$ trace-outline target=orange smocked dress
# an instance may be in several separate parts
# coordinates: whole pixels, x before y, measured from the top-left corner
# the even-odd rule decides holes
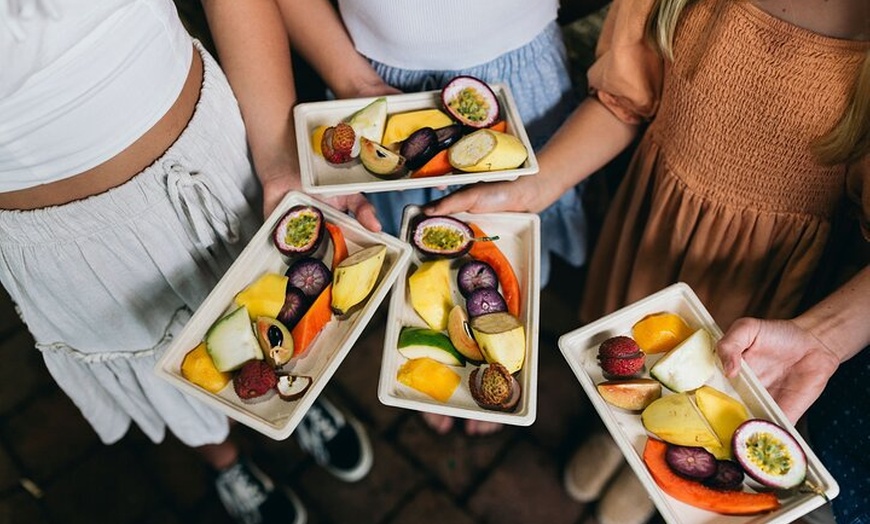
[[[674,36],[674,61],[663,60],[644,40],[643,29],[651,0],[615,0],[602,31],[595,63],[588,72],[591,90],[619,118],[629,123],[650,122],[608,211],[590,266],[580,317],[586,323],[681,280],[689,284],[723,329],[744,314],[766,318],[788,318],[796,313],[823,260],[830,241],[840,235],[870,236],[870,163],[866,157],[853,165],[823,166],[814,159],[810,145],[840,120],[870,44],[822,36],[780,20],[745,0],[703,0],[690,4],[682,14]],[[850,229],[839,229],[840,217],[857,203],[860,227],[852,220]],[[708,26],[717,1],[723,1],[718,19]]]

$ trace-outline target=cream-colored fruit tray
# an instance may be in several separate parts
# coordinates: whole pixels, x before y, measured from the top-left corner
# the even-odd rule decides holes
[[[469,419],[523,426],[531,425],[536,419],[538,367],[538,336],[540,273],[540,224],[538,215],[520,213],[476,214],[460,213],[451,216],[478,225],[487,235],[498,236],[497,245],[510,262],[519,281],[521,302],[519,318],[524,327],[526,340],[524,365],[515,375],[522,388],[522,396],[514,412],[493,411],[479,407],[470,394],[468,378],[475,365],[467,362],[464,367],[450,367],[461,376],[461,382],[445,404],[397,381],[397,370],[408,360],[397,350],[399,334],[403,326],[428,327],[412,307],[408,289],[408,278],[421,262],[418,252],[413,250],[411,263],[404,268],[396,281],[390,301],[379,382],[378,397],[385,405]],[[417,206],[408,206],[404,212],[400,238],[408,240],[411,220],[421,212]],[[456,260],[451,266],[453,304],[463,304],[464,300],[456,288],[455,279],[457,266],[470,257],[466,256]]]
[[[399,275],[409,261],[411,251],[408,245],[386,234],[370,232],[349,216],[302,193],[290,192],[262,226],[193,316],[156,365],[157,374],[179,389],[232,418],[274,439],[285,439],[291,434],[344,359]],[[311,376],[313,381],[307,392],[297,401],[284,401],[276,395],[259,403],[243,403],[236,394],[231,381],[216,395],[186,380],[179,371],[185,355],[202,341],[208,328],[233,307],[234,295],[266,272],[284,273],[289,262],[273,245],[271,236],[273,228],[288,209],[297,204],[313,205],[319,207],[327,221],[340,226],[350,254],[369,245],[384,244],[387,248],[386,257],[376,285],[361,307],[342,320],[334,315],[303,354],[290,360],[283,368],[286,372]],[[331,244],[325,260],[331,260]]]
[[[385,180],[378,178],[366,170],[358,159],[339,165],[332,165],[312,150],[311,137],[316,128],[321,125],[332,126],[348,118],[358,110],[372,102],[377,97],[301,103],[294,108],[295,128],[303,188],[306,193],[327,195],[348,194],[363,192],[376,192],[451,185],[463,185],[483,181],[511,180],[523,175],[531,175],[538,172],[538,164],[509,88],[502,84],[493,84],[492,88],[498,98],[500,106],[500,118],[506,121],[508,133],[520,139],[528,153],[528,159],[516,169],[476,173],[455,173],[439,176]],[[393,95],[386,96],[388,115],[416,110],[442,107],[440,91],[428,91],[417,93]]]
[[[616,312],[560,337],[558,346],[589,398],[630,465],[643,483],[663,518],[670,523],[736,524],[789,523],[826,503],[821,495],[810,493],[797,493],[780,499],[781,507],[773,512],[751,516],[728,516],[700,509],[679,501],[665,493],[658,487],[642,460],[642,453],[648,434],[642,424],[639,414],[612,407],[602,399],[595,386],[605,380],[597,361],[598,344],[610,337],[620,335],[631,336],[631,326],[648,314],[665,311],[678,314],[694,329],[705,327],[717,341],[723,333],[690,287],[684,283],[677,283]],[[733,381],[725,377],[720,366],[706,384],[741,400],[752,416],[772,421],[787,429],[798,441],[806,452],[808,464],[808,480],[818,487],[831,499],[839,493],[839,486],[758,380],[745,362],[738,376]],[[647,356],[644,375],[648,377],[648,370],[662,355]],[[663,395],[672,394],[663,386]]]

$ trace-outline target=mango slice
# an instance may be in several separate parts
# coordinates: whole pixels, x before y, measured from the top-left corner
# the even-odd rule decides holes
[[[236,305],[246,307],[252,321],[261,316],[276,318],[284,303],[288,277],[278,273],[266,273],[238,293],[234,298]]]
[[[422,263],[409,278],[408,285],[411,303],[414,309],[431,329],[438,331],[446,330],[450,311],[453,306],[451,292],[450,259],[438,259]]]
[[[438,109],[425,109],[390,115],[387,120],[385,129],[381,143],[386,146],[404,141],[414,132],[425,127],[436,129],[453,124],[453,120],[446,114]]]
[[[458,386],[461,380],[460,376],[446,365],[427,357],[422,357],[409,360],[399,368],[397,375],[398,381],[403,384],[427,395],[441,402],[447,402]]]

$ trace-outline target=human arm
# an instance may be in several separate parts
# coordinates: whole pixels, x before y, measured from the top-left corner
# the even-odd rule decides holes
[[[386,84],[372,67],[366,58],[358,53],[338,14],[328,0],[277,0],[291,42],[295,49],[315,70],[338,98],[346,98],[376,96],[399,93],[399,90]]]
[[[448,214],[461,211],[482,212],[511,211],[540,212],[554,202],[570,187],[580,182],[612,160],[631,143],[638,131],[638,124],[626,122],[619,118],[595,97],[590,96],[584,100],[548,142],[537,156],[539,171],[537,175],[520,177],[513,181],[481,184],[464,188],[428,206],[425,210],[427,214]]]
[[[263,189],[263,212],[267,217],[289,190],[301,190],[301,184],[292,111],[296,98],[288,38],[275,0],[248,0],[241,2],[230,0],[204,0],[203,4],[207,18],[220,58],[222,68],[226,74],[239,103],[256,172]],[[350,210],[365,227],[378,232],[381,226],[374,213],[374,209],[361,194],[325,199],[328,203],[342,210]]]
[[[870,266],[865,266],[860,272],[833,293],[804,313],[791,320],[766,320],[743,318],[736,321],[718,343],[718,351],[727,376],[734,377],[739,372],[741,359],[747,362],[790,420],[796,421],[820,395],[828,381],[841,363],[856,355],[870,344]]]

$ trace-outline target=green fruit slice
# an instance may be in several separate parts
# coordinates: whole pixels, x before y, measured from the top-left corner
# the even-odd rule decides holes
[[[218,370],[223,372],[232,371],[239,368],[249,360],[263,360],[263,354],[256,336],[246,307],[242,306],[217,321],[210,327],[205,336],[206,349]]]
[[[448,337],[441,332],[426,328],[414,327],[403,327],[400,333],[398,343],[398,351],[406,358],[411,359],[427,357],[447,365],[460,366],[465,366],[465,359],[455,348]]]
[[[360,136],[377,143],[380,143],[383,137],[387,118],[387,103],[386,98],[382,97],[376,99],[355,113],[348,119],[348,123],[354,130],[358,140]]]
[[[661,382],[669,389],[676,392],[684,392],[696,389],[703,385],[715,373],[716,363],[716,355],[711,336],[704,328],[697,330],[684,341],[664,355],[650,370],[650,375]]]

